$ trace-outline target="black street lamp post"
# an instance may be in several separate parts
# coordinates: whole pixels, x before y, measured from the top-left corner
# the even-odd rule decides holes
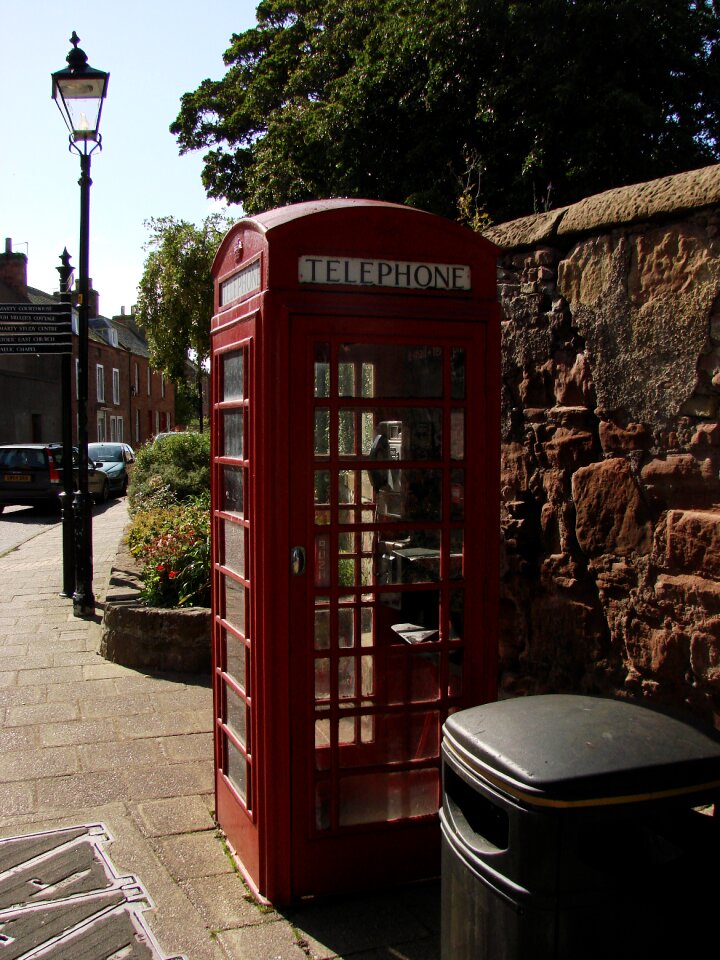
[[[73,610],[76,617],[94,613],[95,603],[92,587],[93,562],[92,555],[92,524],[91,501],[88,492],[88,421],[87,411],[88,389],[89,265],[89,223],[91,154],[102,146],[99,125],[110,74],[89,66],[86,55],[78,46],[79,38],[74,31],[70,40],[73,46],[66,59],[69,67],[52,74],[52,95],[58,106],[69,131],[70,149],[78,153],[81,165],[80,188],[80,206],[78,336],[78,412],[79,490],[73,501],[76,548],[76,587],[73,596]]]
[[[75,590],[75,542],[73,507],[74,479],[73,475],[72,412],[71,384],[72,380],[72,358],[70,354],[63,354],[61,358],[61,388],[62,392],[61,407],[62,438],[63,450],[63,491],[58,495],[61,500],[63,556],[63,595],[73,598]],[[62,266],[56,268],[60,276],[60,301],[67,304],[69,312],[71,308],[71,278],[74,271],[70,263],[70,256],[66,248],[60,258]]]

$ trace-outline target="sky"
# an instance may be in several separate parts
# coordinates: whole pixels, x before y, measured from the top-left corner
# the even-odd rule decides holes
[[[89,274],[98,293],[100,314],[109,317],[133,306],[147,251],[143,249],[148,239],[147,218],[169,215],[198,224],[209,214],[226,208],[207,198],[201,180],[203,150],[180,158],[176,141],[167,128],[178,114],[182,93],[193,91],[204,78],[220,79],[225,71],[222,56],[233,35],[255,25],[256,0],[129,0],[93,3],[70,0],[0,0],[2,31],[0,69],[0,251],[5,249],[5,238],[12,238],[13,250],[28,255],[28,285],[50,292],[57,290],[59,257],[66,246],[77,268],[80,208],[80,157],[68,151],[68,134],[62,117],[51,97],[51,73],[65,68],[71,33],[76,30],[91,67],[109,71],[110,78],[101,121],[102,149],[93,153],[91,174]],[[235,219],[243,214],[238,206],[226,210]]]

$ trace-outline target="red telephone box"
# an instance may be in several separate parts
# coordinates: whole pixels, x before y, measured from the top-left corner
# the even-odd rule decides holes
[[[496,302],[496,248],[466,228],[418,210],[374,201],[336,200],[295,205],[243,220],[226,235],[213,266],[216,295],[212,332],[213,436],[213,629],[217,815],[250,884],[260,897],[280,904],[297,897],[433,876],[439,871],[440,729],[449,712],[496,698],[499,495],[499,314]]]

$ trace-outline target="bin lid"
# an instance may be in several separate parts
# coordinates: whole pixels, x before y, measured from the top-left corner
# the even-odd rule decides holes
[[[705,729],[634,703],[576,695],[539,695],[492,703],[460,711],[449,718],[444,727],[443,751],[463,767],[519,799],[538,806],[586,806],[634,802],[720,789],[720,735],[711,729]]]

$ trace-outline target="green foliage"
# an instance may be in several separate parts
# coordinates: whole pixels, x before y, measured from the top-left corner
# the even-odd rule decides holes
[[[146,445],[137,451],[135,463],[128,492],[129,504],[131,513],[150,508],[170,506],[178,502],[209,495],[210,483],[210,437],[208,433],[201,434],[188,432],[173,434],[156,443]]]
[[[210,596],[210,438],[208,434],[178,433],[141,448],[137,454],[128,494],[132,520],[127,542],[132,554],[141,562],[144,587],[141,596],[147,605],[155,607],[209,606]]]
[[[175,422],[186,426],[194,430],[199,428],[198,414],[199,398],[197,384],[184,380],[175,383]]]
[[[153,366],[164,371],[175,383],[186,380],[186,363],[189,357],[202,364],[208,358],[210,345],[210,326],[213,310],[213,287],[211,267],[216,250],[231,223],[221,215],[211,215],[199,228],[188,222],[170,216],[150,219],[144,224],[150,229],[150,239],[146,247],[148,253],[138,291],[137,319],[146,334]]]
[[[340,586],[347,587],[355,587],[355,567],[353,559],[344,559],[340,558],[338,562],[338,581]]]
[[[210,515],[208,497],[193,502],[141,510],[135,513],[128,537],[128,544],[132,553],[142,564],[141,577],[145,585],[140,596],[149,607],[167,607],[210,606]]]
[[[242,204],[248,213],[291,202],[328,196],[364,196],[402,202],[460,218],[474,226],[568,203],[596,191],[697,167],[717,160],[720,101],[720,15],[712,0],[398,0],[262,0],[257,9],[257,27],[233,36],[225,57],[227,72],[221,81],[206,80],[182,98],[180,113],[171,128],[183,152],[207,147],[203,180],[209,195]]]

